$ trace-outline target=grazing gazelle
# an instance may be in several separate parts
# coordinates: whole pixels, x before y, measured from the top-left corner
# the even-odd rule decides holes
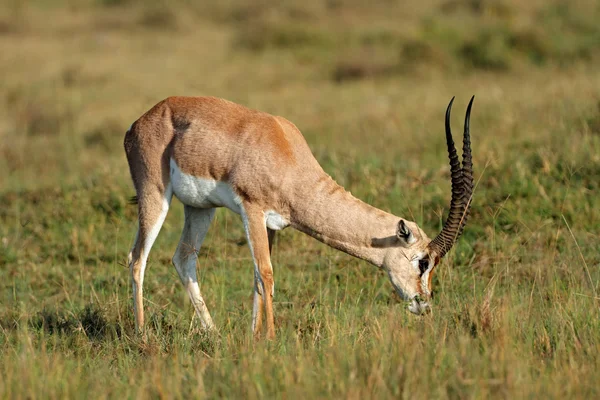
[[[139,229],[128,259],[132,280],[136,328],[142,329],[144,324],[143,301],[143,279],[149,252],[165,219],[173,194],[184,204],[185,220],[182,236],[172,261],[204,327],[213,330],[214,325],[199,288],[196,271],[196,257],[217,208],[225,206],[241,216],[254,264],[254,295],[252,327],[255,335],[260,335],[264,309],[268,339],[275,336],[273,309],[274,282],[270,254],[275,232],[290,225],[328,245],[384,269],[397,293],[410,303],[407,308],[416,315],[429,311],[433,270],[461,234],[466,222],[473,190],[472,163],[469,132],[469,119],[473,98],[469,104],[465,118],[462,168],[455,149],[450,128],[451,101],[446,111],[445,128],[451,169],[452,193],[449,214],[440,233],[432,240],[414,223],[373,207],[354,197],[335,182],[321,167],[312,154],[303,136],[294,124],[284,118],[253,110],[225,100],[211,97],[170,97],[157,104],[134,123],[125,135],[124,144],[139,207]]]

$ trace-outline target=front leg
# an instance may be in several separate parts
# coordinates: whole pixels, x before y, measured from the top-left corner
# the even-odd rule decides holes
[[[255,270],[254,279],[254,298],[253,303],[252,326],[252,330],[256,339],[260,337],[262,326],[262,322],[263,310],[264,304],[262,294],[262,287],[260,275],[257,270]],[[272,248],[276,231],[268,228],[267,229],[269,248],[269,255],[273,254],[272,253]],[[273,286],[273,293],[274,291],[274,284]],[[272,297],[275,295],[272,293]]]
[[[269,236],[266,225],[264,213],[260,208],[245,203],[241,214],[243,220],[248,242],[252,255],[255,267],[253,317],[253,329],[255,337],[259,337],[262,324],[262,319],[263,305],[265,314],[267,329],[266,335],[268,339],[274,339],[275,335],[273,310],[272,303],[274,286],[273,273],[270,257],[270,253]]]

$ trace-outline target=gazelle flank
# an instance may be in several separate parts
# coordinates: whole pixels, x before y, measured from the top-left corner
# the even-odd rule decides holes
[[[408,310],[420,315],[430,309],[432,275],[435,268],[460,235],[466,223],[473,189],[472,167],[469,130],[469,117],[473,99],[469,103],[465,120],[462,167],[455,150],[450,129],[451,101],[447,108],[445,124],[452,179],[452,195],[449,214],[441,232],[432,241],[415,223],[375,208],[354,197],[330,177],[316,161],[300,131],[288,120],[213,97],[170,97],[160,102],[138,119],[126,133],[124,144],[139,208],[139,228],[128,259],[132,280],[136,328],[141,331],[144,325],[143,298],[143,279],[149,253],[167,214],[173,194],[184,204],[185,221],[180,241],[172,261],[204,327],[211,330],[215,327],[200,291],[196,273],[196,259],[217,207],[226,207],[241,216],[254,263],[254,295],[252,328],[256,337],[261,335],[263,316],[266,321],[266,337],[275,337],[273,310],[274,280],[270,254],[275,232],[291,226],[334,248],[367,261],[385,270],[398,294],[409,303]]]

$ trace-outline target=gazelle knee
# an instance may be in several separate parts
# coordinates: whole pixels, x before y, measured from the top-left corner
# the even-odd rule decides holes
[[[185,286],[189,283],[195,280],[195,273],[196,263],[195,258],[189,257],[181,257],[181,253],[176,252],[171,261],[177,272],[183,285]]]
[[[273,285],[273,274],[272,270],[268,269],[264,269],[260,271],[260,277],[264,285],[271,286]]]
[[[184,286],[187,284],[186,279],[186,275],[184,270],[182,267],[182,263],[177,252],[171,259],[172,264],[175,268],[178,273],[180,280]]]
[[[132,279],[135,284],[140,284],[142,280],[142,263],[139,259],[135,261],[132,261],[129,263],[131,275]]]
[[[273,274],[272,270],[260,271],[260,283],[258,286],[260,290],[260,295],[264,297],[264,293],[269,293],[273,298],[274,292],[274,283]]]

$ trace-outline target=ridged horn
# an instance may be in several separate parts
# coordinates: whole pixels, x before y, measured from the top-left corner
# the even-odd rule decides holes
[[[445,122],[446,140],[449,157],[451,173],[451,202],[448,216],[444,224],[441,232],[429,243],[429,248],[437,253],[441,259],[451,248],[463,231],[470,208],[472,194],[473,192],[473,170],[470,140],[470,131],[469,126],[471,109],[474,98],[473,96],[468,106],[465,118],[463,145],[463,158],[462,169],[457,153],[452,136],[450,124],[451,109],[454,100],[454,96],[448,106],[446,111]]]

